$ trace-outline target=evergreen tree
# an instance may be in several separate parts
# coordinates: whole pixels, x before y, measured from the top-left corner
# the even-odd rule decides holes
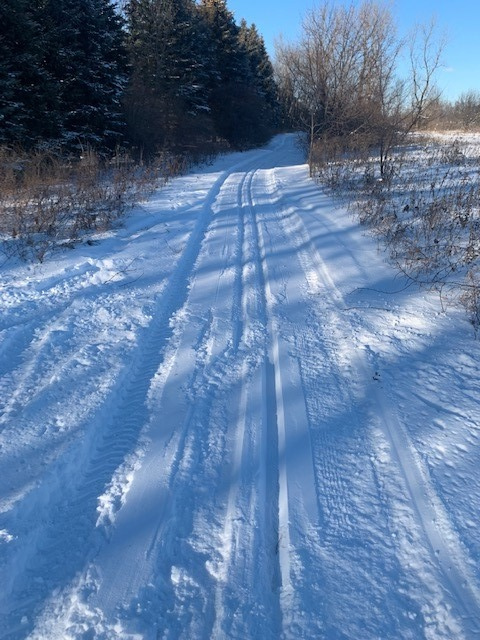
[[[44,41],[44,66],[49,75],[55,80],[58,93],[58,112],[62,142],[72,148],[80,148],[85,144],[96,146],[113,146],[120,140],[124,126],[121,98],[126,79],[126,54],[121,20],[109,0],[37,0]]]
[[[128,43],[132,72],[126,103],[130,129],[136,143],[151,153],[158,147],[181,148],[198,139],[200,131],[209,132],[211,128],[209,120],[206,89],[207,73],[204,62],[204,52],[208,46],[198,18],[196,6],[194,0],[130,0],[126,8],[129,30]]]
[[[255,26],[247,27],[244,20],[239,28],[234,21],[233,14],[229,11],[225,0],[202,0],[200,8],[209,33],[209,40],[213,58],[213,69],[210,75],[210,105],[217,132],[231,144],[240,147],[266,141],[271,133],[276,105],[276,93],[272,67],[267,54],[264,43]]]
[[[211,143],[216,136],[238,147],[265,140],[270,132],[275,102],[275,87],[271,65],[262,39],[254,26],[237,25],[224,0],[167,0],[129,0],[124,7],[128,32],[123,31],[124,21],[117,13],[111,0],[4,0],[0,5],[0,143],[19,143],[29,146],[48,141],[80,149],[86,144],[104,147],[117,145],[125,131],[125,115],[128,122],[128,135],[135,144],[152,153],[159,147],[180,150]]]
[[[259,33],[255,25],[248,26],[245,20],[242,19],[239,30],[239,41],[240,45],[245,52],[248,58],[254,82],[253,87],[259,100],[259,105],[260,111],[258,115],[259,129],[263,129],[264,133],[268,136],[277,124],[279,116],[278,95],[276,84],[274,78],[274,72],[273,67],[268,55],[263,38]]]
[[[251,138],[252,114],[252,102],[254,95],[251,90],[253,79],[248,59],[245,52],[239,45],[239,29],[235,22],[233,15],[228,9],[225,0],[202,0],[200,10],[207,30],[210,47],[209,104],[216,131],[223,138],[235,146],[245,146]]]
[[[55,114],[56,98],[54,82],[43,65],[43,56],[41,32],[37,19],[35,3],[24,0],[3,0],[0,6],[0,143],[17,144],[29,146],[39,140],[51,137],[57,131]]]

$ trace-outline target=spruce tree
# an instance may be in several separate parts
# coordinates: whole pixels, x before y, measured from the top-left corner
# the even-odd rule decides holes
[[[263,37],[259,33],[255,25],[248,26],[245,20],[241,20],[239,32],[239,42],[248,57],[254,83],[252,87],[255,92],[259,102],[258,125],[258,131],[260,138],[262,134],[268,137],[277,124],[279,116],[278,98],[273,66],[268,55]]]
[[[148,152],[153,152],[157,147],[182,148],[191,142],[195,143],[199,132],[210,130],[206,89],[207,73],[204,62],[204,52],[208,45],[198,19],[196,6],[194,0],[130,0],[126,7],[128,22],[128,45],[132,74],[126,101],[130,130],[136,143]]]
[[[228,8],[225,0],[202,0],[200,8],[208,30],[211,50],[213,58],[213,69],[210,75],[210,84],[209,103],[217,132],[231,144],[237,147],[244,147],[267,140],[272,130],[273,116],[276,104],[275,87],[273,79],[273,70],[267,54],[263,40],[254,26],[250,27],[243,21],[240,27],[236,25],[233,15]]]
[[[0,4],[0,143],[15,144],[28,147],[41,140],[55,136],[58,131],[56,116],[56,98],[55,83],[44,67],[44,56],[42,34],[37,18],[36,4],[27,0],[3,0]]]
[[[211,66],[209,78],[209,104],[217,133],[232,145],[240,147],[244,146],[248,143],[250,126],[251,102],[252,95],[250,89],[253,80],[248,60],[238,41],[239,29],[235,22],[234,17],[227,7],[225,0],[202,0],[200,10],[207,30],[210,47],[210,58]]]
[[[127,63],[122,22],[109,0],[37,0],[39,8],[38,13],[43,35],[44,63],[45,70],[56,84],[58,107],[57,111],[61,142],[73,149],[80,149],[87,145],[113,148],[122,138],[124,122],[121,100],[126,80]]]

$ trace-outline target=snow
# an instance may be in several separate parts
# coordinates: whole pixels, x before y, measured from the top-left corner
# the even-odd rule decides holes
[[[40,264],[6,263],[1,267],[0,370],[0,574],[0,634],[1,638],[70,639],[343,638],[467,639],[480,637],[479,527],[480,465],[479,344],[461,310],[443,309],[437,297],[404,283],[388,265],[375,240],[309,178],[294,136],[278,136],[264,149],[229,155],[173,181],[136,209],[120,227]]]

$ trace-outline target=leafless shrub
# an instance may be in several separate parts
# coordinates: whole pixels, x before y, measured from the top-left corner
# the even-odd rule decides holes
[[[480,327],[480,154],[475,155],[455,139],[452,143],[413,146],[392,156],[387,171],[380,173],[374,159],[353,158],[346,155],[331,162],[318,163],[316,173],[318,179],[348,201],[353,211],[388,248],[391,258],[402,273],[424,286],[438,290],[443,297],[458,301],[465,307],[476,330]]]
[[[455,165],[462,166],[465,161],[465,154],[462,150],[460,141],[456,138],[451,144],[447,145],[442,145],[440,152],[440,158],[443,163],[447,165]],[[436,160],[435,156],[432,156],[432,160]]]
[[[464,287],[460,297],[460,301],[466,310],[476,334],[477,334],[480,328],[480,271],[478,267],[468,271],[466,279],[466,285]]]
[[[434,79],[441,65],[441,55],[444,44],[433,21],[423,26],[418,25],[405,41],[398,37],[393,13],[388,6],[369,0],[344,6],[325,0],[305,16],[299,42],[291,45],[281,41],[277,44],[276,71],[281,96],[288,114],[299,128],[307,134],[309,142],[309,164],[313,173],[318,144],[325,137],[332,139],[342,138],[347,148],[375,148],[381,176],[387,173],[396,148],[404,142],[409,133],[429,121],[433,106],[437,104],[439,94],[435,87]],[[409,61],[407,73],[401,61],[405,54]]]
[[[43,261],[46,255],[59,246],[70,246],[81,238],[85,233],[107,229],[131,207],[155,188],[186,168],[187,160],[163,154],[147,165],[133,161],[129,155],[119,151],[112,158],[106,159],[100,156],[92,149],[86,149],[79,159],[68,158],[53,152],[26,152],[3,148],[0,152],[0,235],[2,252],[7,256],[17,255],[24,259],[36,259]]]
[[[339,136],[333,137],[325,134],[312,145],[310,153],[310,167],[311,175],[318,178],[339,196],[357,188],[358,174],[359,167],[368,171],[368,162],[369,152],[368,143],[356,136],[349,139]]]

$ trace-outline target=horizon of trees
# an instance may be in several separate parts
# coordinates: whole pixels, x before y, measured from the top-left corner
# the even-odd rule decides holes
[[[441,95],[439,99],[432,104],[428,114],[428,122],[433,126],[445,129],[458,129],[466,131],[480,131],[480,90],[472,90],[463,91],[455,100],[449,100],[443,99]]]
[[[161,149],[184,152],[223,147],[242,148],[266,142],[277,127],[279,110],[273,68],[262,37],[254,25],[249,26],[244,20],[238,25],[224,0],[126,0],[120,12],[111,0],[3,0],[0,7],[0,144],[28,148],[57,147],[78,153],[88,146],[106,150],[122,146],[133,148],[149,156]]]
[[[242,148],[266,142],[275,131],[294,128],[308,133],[310,153],[315,155],[319,146],[334,141],[337,149],[378,145],[382,173],[391,150],[403,133],[428,123],[466,129],[480,126],[480,92],[467,91],[454,102],[443,101],[433,83],[442,48],[432,25],[418,29],[409,44],[399,40],[390,9],[371,0],[343,7],[328,0],[306,14],[300,39],[292,44],[279,43],[274,69],[260,32],[243,20],[238,25],[225,0],[124,0],[120,8],[111,0],[3,0],[0,6],[0,145],[37,149],[57,148],[78,154],[88,147],[110,151],[120,146],[151,157],[159,150],[187,153],[225,148]],[[410,64],[410,77],[400,78],[397,68],[402,49],[406,49]]]

